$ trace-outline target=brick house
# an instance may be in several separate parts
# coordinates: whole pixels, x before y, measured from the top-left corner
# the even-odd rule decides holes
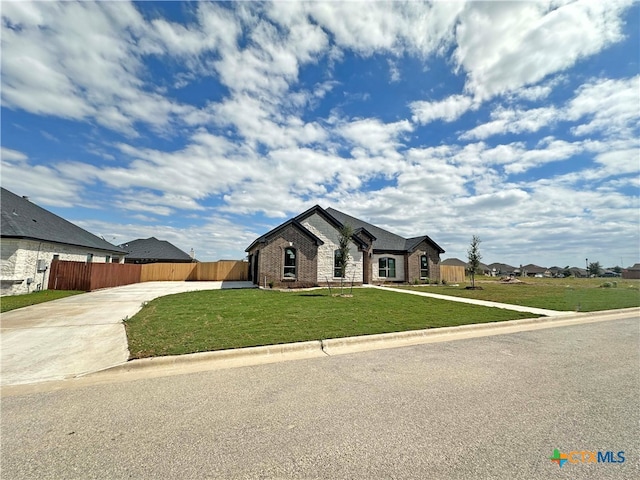
[[[272,284],[278,287],[299,288],[329,283],[336,284],[341,282],[336,256],[339,245],[339,232],[343,225],[348,224],[354,232],[349,245],[350,257],[344,280],[358,284],[389,282],[412,282],[417,279],[440,280],[440,255],[445,251],[426,235],[407,239],[332,208],[324,209],[317,205],[276,227],[255,240],[246,250],[250,265],[250,280],[261,286]]]
[[[0,203],[1,207],[0,295],[13,295],[47,289],[51,262],[56,259],[60,260],[103,263],[119,263],[123,261],[126,251],[40,207],[25,197],[21,197],[1,187]]]

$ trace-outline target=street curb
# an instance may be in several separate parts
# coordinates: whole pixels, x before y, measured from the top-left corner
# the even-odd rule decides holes
[[[278,362],[278,361],[321,357],[326,355],[322,352],[322,346],[320,341],[310,341],[243,348],[179,355],[155,357],[131,360],[125,363],[96,372],[81,375],[82,377],[118,373],[128,373],[157,368],[165,369],[180,368],[190,365],[196,367],[203,364],[224,364],[224,368]]]
[[[80,375],[79,377],[96,377],[107,375],[133,374],[155,370],[162,370],[166,375],[207,370],[231,368],[293,360],[314,358],[437,342],[502,334],[598,321],[614,320],[635,312],[640,320],[640,307],[617,310],[582,313],[570,313],[559,316],[535,318],[426,329],[320,340],[273,345],[243,348],[132,360],[125,363],[96,372]]]

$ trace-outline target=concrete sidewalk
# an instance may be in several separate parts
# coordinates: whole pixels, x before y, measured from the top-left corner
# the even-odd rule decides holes
[[[100,370],[124,363],[128,360],[129,354],[123,319],[131,317],[139,311],[144,303],[161,296],[199,290],[213,290],[227,288],[249,288],[254,286],[249,282],[147,282],[100,290],[6,312],[0,315],[0,349],[1,385],[11,385],[46,381],[66,378]]]
[[[560,311],[531,307],[481,300],[423,292],[413,290],[396,288],[371,285],[365,285],[365,287],[421,296],[438,299],[481,306],[498,308],[546,316],[559,316],[576,314],[576,312],[566,311]]]

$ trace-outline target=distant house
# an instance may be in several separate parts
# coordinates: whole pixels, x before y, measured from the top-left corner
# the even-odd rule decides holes
[[[521,275],[530,277],[539,276],[545,276],[549,277],[552,276],[551,272],[546,267],[542,267],[532,264],[527,264],[529,265],[522,266],[520,270],[521,270]]]
[[[194,258],[167,241],[159,240],[154,237],[144,239],[139,239],[121,244],[120,247],[127,252],[125,263],[145,264],[152,263],[186,263],[195,262]]]
[[[122,262],[126,251],[42,208],[27,199],[2,188],[0,201],[1,205],[1,265],[0,286],[2,295],[14,295],[47,288],[50,264],[55,258],[59,260],[108,263],[113,262]]]
[[[584,278],[589,276],[589,275],[586,269],[584,269],[577,267],[572,267],[567,270],[571,273],[572,277],[580,278]]]
[[[450,258],[443,260],[440,265],[451,266],[456,266],[465,268],[465,271],[468,267],[468,263],[464,261],[457,258]]]
[[[405,238],[334,209],[325,209],[317,205],[276,227],[258,238],[247,247],[250,266],[250,277],[253,282],[260,285],[270,284],[282,287],[301,287],[340,282],[338,242],[341,228],[347,223],[354,231],[349,244],[350,257],[346,272],[346,280],[357,284],[380,282],[407,282],[426,278],[440,280],[440,254],[445,251],[426,235],[410,238]]]
[[[457,258],[452,258],[441,261],[441,264],[447,266],[456,266],[463,267],[467,273],[469,269],[468,263],[464,261]],[[486,275],[491,275],[491,268],[484,263],[480,262],[478,268],[479,273]]]
[[[637,263],[633,265],[633,266],[623,270],[622,273],[622,278],[625,279],[640,279],[640,263]]]
[[[494,276],[508,276],[515,275],[516,268],[507,264],[501,263],[493,263],[488,266]]]

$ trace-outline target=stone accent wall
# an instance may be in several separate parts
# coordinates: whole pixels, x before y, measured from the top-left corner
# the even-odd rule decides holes
[[[301,222],[305,227],[325,243],[318,248],[318,259],[317,280],[319,284],[325,284],[327,280],[331,283],[340,283],[341,279],[334,276],[334,251],[339,248],[339,231],[320,216],[315,214]],[[345,282],[351,282],[353,278],[354,283],[361,284],[363,280],[363,252],[359,251],[356,243],[350,242],[349,249],[350,258],[346,269],[345,278]]]
[[[272,282],[275,288],[297,288],[317,286],[317,262],[318,248],[315,242],[297,228],[291,225],[280,232],[266,244],[260,244],[248,253],[255,254],[259,249],[258,268],[258,278],[253,281],[262,287]],[[290,246],[296,249],[296,280],[284,279],[284,249]]]
[[[408,275],[406,281],[412,283],[417,279],[420,280],[420,257],[423,255],[427,255],[429,271],[429,279],[432,281],[436,281],[440,282],[441,278],[440,267],[440,257],[438,251],[435,249],[424,240],[413,252],[407,256],[407,265]]]
[[[22,239],[3,238],[0,245],[0,262],[1,266],[0,281],[0,295],[7,295],[23,294],[39,290],[48,289],[49,271],[54,255],[58,254],[60,260],[85,262],[89,253],[93,254],[93,263],[105,263],[107,255],[112,259],[114,254],[108,254],[103,251],[93,250],[88,248]],[[39,260],[44,260],[47,270],[38,273],[37,265]],[[28,279],[33,280],[28,285]]]

